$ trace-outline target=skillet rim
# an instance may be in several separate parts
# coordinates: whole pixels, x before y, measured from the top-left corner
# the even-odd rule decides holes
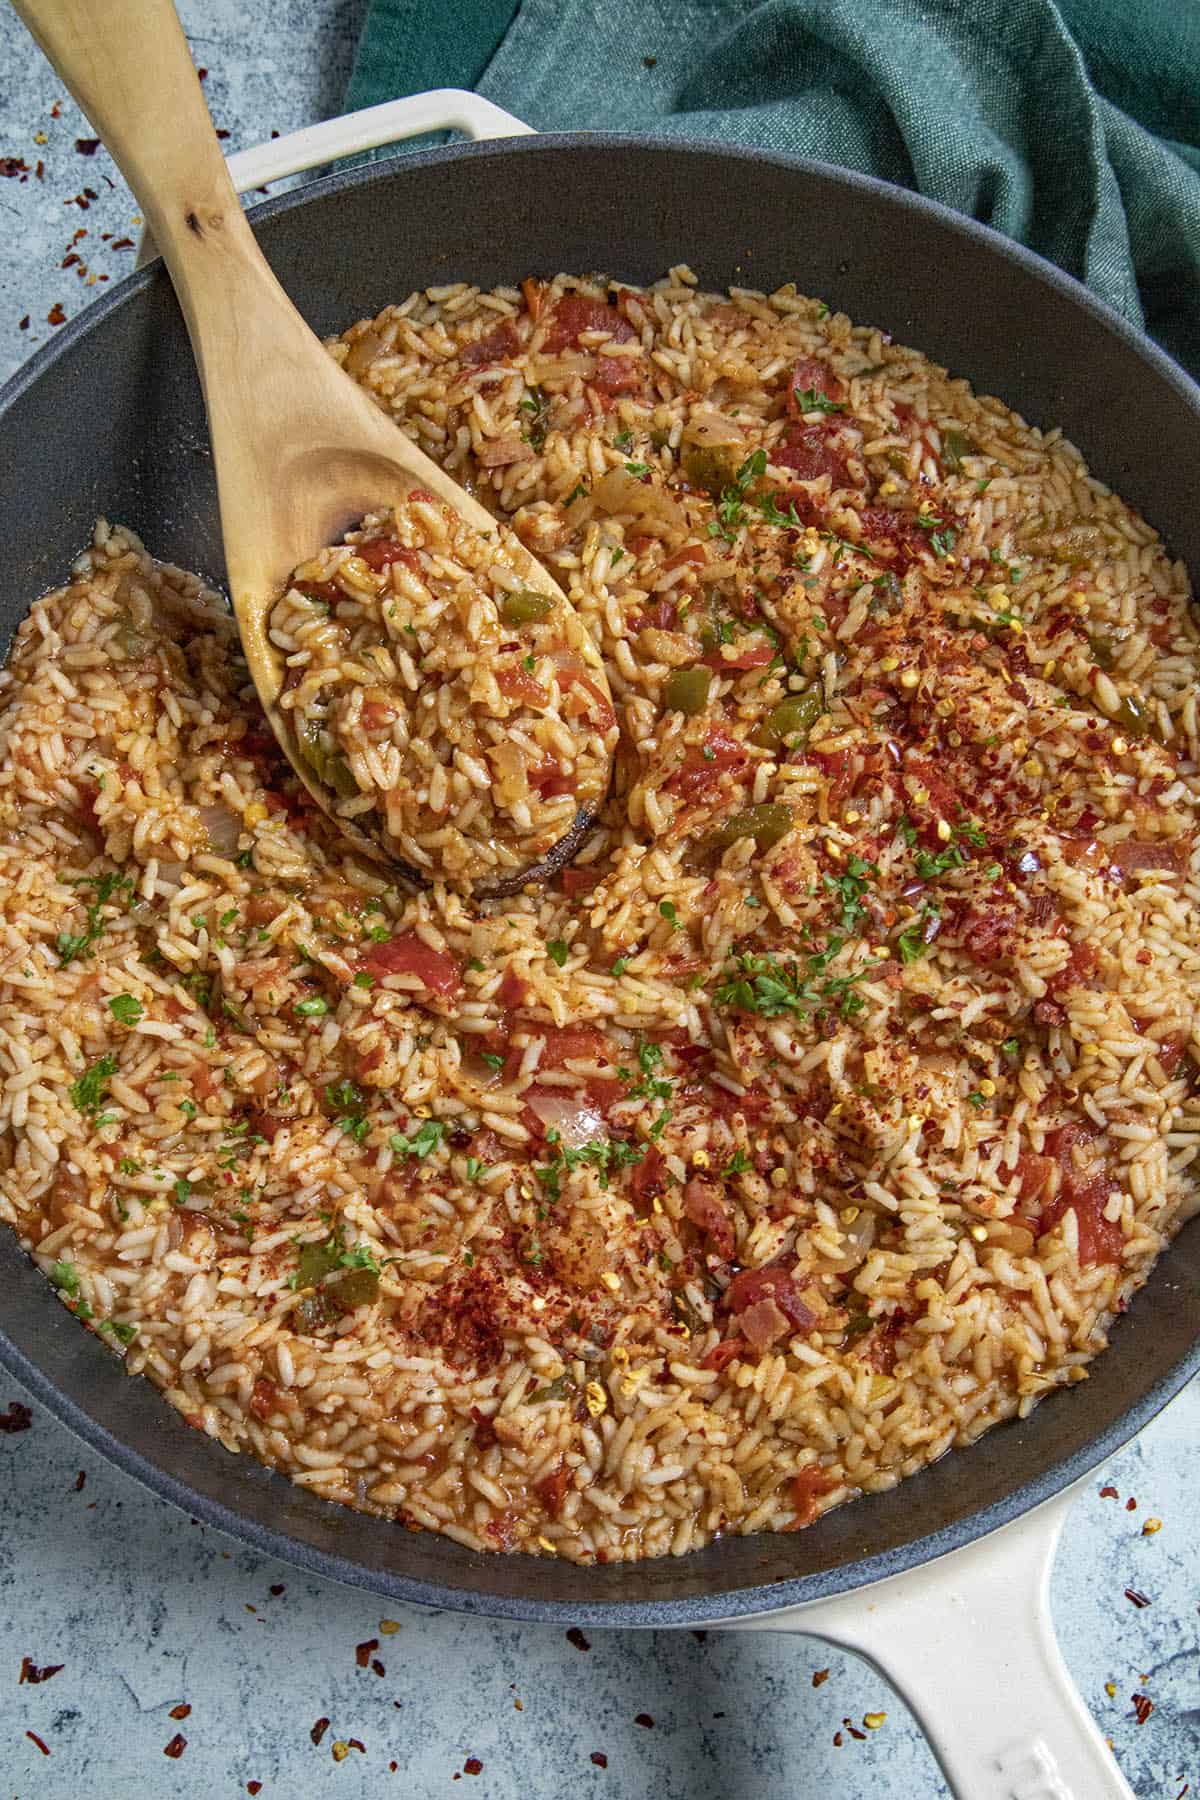
[[[1078,1481],[1138,1433],[1200,1369],[1200,1331],[1181,1355],[1102,1430],[1019,1485],[989,1504],[902,1544],[796,1577],[661,1600],[558,1600],[456,1587],[390,1570],[369,1569],[346,1555],[317,1548],[199,1492],[117,1436],[63,1390],[0,1329],[0,1363],[74,1434],[150,1491],[249,1547],[321,1576],[402,1602],[518,1621],[651,1628],[748,1618],[855,1590],[933,1560],[1009,1524]],[[312,179],[248,209],[252,223],[264,223],[318,199],[398,177],[408,168],[526,156],[543,157],[567,150],[637,150],[678,159],[701,156],[784,170],[839,187],[851,200],[864,195],[896,212],[926,215],[973,246],[1000,257],[1055,291],[1057,297],[1102,325],[1175,392],[1195,419],[1200,440],[1200,389],[1163,350],[1075,279],[1036,253],[922,195],[825,162],[723,144],[710,139],[676,139],[624,133],[575,133],[493,140],[404,153]],[[89,333],[101,330],[110,315],[161,278],[155,262],[131,272],[16,369],[0,389],[0,418]],[[484,1555],[469,1565],[486,1584],[487,1571],[502,1559]],[[1043,1417],[1065,1398],[1060,1391],[1036,1409]],[[546,1564],[528,1559],[531,1586]],[[288,1483],[284,1476],[261,1470],[270,1482]],[[559,1565],[577,1576],[590,1573],[573,1565]],[[919,1490],[905,1483],[905,1490],[919,1504]],[[341,1517],[345,1508],[320,1502]],[[46,1300],[61,1311],[47,1285]]]

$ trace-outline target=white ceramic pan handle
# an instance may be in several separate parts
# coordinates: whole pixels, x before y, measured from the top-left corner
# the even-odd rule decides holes
[[[958,1800],[1136,1800],[1073,1682],[1055,1640],[1049,1605],[1049,1582],[1054,1553],[1074,1493],[1067,1493],[1017,1523],[920,1568],[828,1602],[819,1602],[745,1624],[819,1636],[863,1656],[892,1681],[914,1712]]]
[[[229,156],[228,171],[239,194],[265,184],[351,155],[438,130],[457,129],[476,140],[534,134],[531,128],[484,97],[465,90],[441,89],[390,101],[311,126]]]

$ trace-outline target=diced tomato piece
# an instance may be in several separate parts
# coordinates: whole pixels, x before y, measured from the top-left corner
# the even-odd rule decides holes
[[[1183,1057],[1186,1046],[1183,1038],[1177,1035],[1169,1035],[1156,1043],[1154,1053],[1165,1074],[1171,1076],[1175,1071]]]
[[[662,1191],[667,1182],[665,1158],[658,1146],[653,1144],[648,1147],[644,1156],[632,1169],[630,1181],[630,1191],[635,1202],[644,1203]]]
[[[898,1338],[908,1320],[907,1314],[899,1310],[885,1319],[878,1321],[868,1335],[862,1347],[861,1354],[865,1362],[879,1374],[890,1375],[894,1372],[898,1354]]]
[[[604,735],[615,725],[615,715],[607,696],[582,666],[572,661],[561,664],[558,674],[560,685],[565,689],[572,687],[582,689],[590,698],[584,703],[583,711],[595,729]]]
[[[538,1033],[545,1039],[539,1066],[542,1071],[558,1068],[569,1062],[576,1061],[596,1062],[607,1065],[613,1062],[612,1048],[603,1031],[592,1025],[570,1025],[565,1027],[537,1026]]]
[[[811,758],[822,770],[828,784],[828,805],[833,810],[838,809],[853,793],[857,782],[852,754],[847,749],[832,752],[813,752]]]
[[[788,427],[783,441],[768,454],[771,463],[791,469],[800,481],[811,482],[829,474],[834,489],[851,485],[846,457],[831,440],[829,425],[816,424],[804,426],[794,424]]]
[[[549,1476],[536,1484],[535,1490],[546,1512],[551,1516],[557,1518],[561,1512],[570,1481],[571,1471],[565,1463],[560,1463],[559,1467]]]
[[[1052,993],[1059,993],[1084,982],[1095,972],[1099,954],[1090,942],[1078,941],[1072,944],[1066,964],[1049,979],[1048,986]]]
[[[962,797],[943,776],[934,764],[924,759],[911,756],[905,762],[905,773],[909,780],[909,787],[926,790],[928,797],[922,805],[948,821],[957,817],[962,804]]]
[[[543,709],[549,704],[549,696],[546,690],[531,674],[518,664],[509,664],[497,671],[496,678],[500,692],[507,699],[539,709]]]
[[[684,1190],[683,1207],[685,1216],[709,1237],[718,1254],[724,1257],[731,1257],[736,1246],[736,1238],[721,1188],[715,1183],[694,1177],[687,1182]]]
[[[219,1084],[214,1078],[211,1068],[205,1063],[197,1061],[189,1069],[187,1078],[191,1088],[201,1099],[206,1099],[216,1092]]]
[[[547,758],[530,768],[527,772],[528,784],[544,799],[553,798],[572,791],[573,787],[572,778],[564,772],[558,762],[552,758]]]
[[[505,319],[488,334],[465,346],[460,352],[460,361],[469,366],[475,366],[515,356],[521,350],[521,340],[512,319]]]
[[[1128,838],[1107,849],[1108,859],[1125,876],[1147,869],[1166,871],[1177,876],[1186,867],[1191,847],[1189,839],[1179,838],[1167,841],[1145,842]]]
[[[730,1284],[723,1297],[722,1306],[731,1314],[742,1314],[761,1300],[770,1299],[782,1310],[797,1331],[809,1329],[816,1323],[816,1315],[804,1301],[801,1288],[783,1266],[774,1264],[759,1268],[740,1271]]]
[[[1011,913],[998,907],[968,908],[963,916],[960,927],[962,946],[975,961],[986,967],[994,966],[1002,962],[1012,951],[1014,921]]]
[[[697,543],[689,543],[664,560],[662,566],[665,572],[687,564],[702,567],[707,561],[707,550],[704,545]]]
[[[745,744],[731,737],[719,727],[711,727],[706,735],[703,746],[689,749],[680,768],[670,777],[666,785],[669,790],[691,799],[704,793],[716,785],[721,774],[727,771],[740,773],[752,759]]]
[[[732,1362],[744,1354],[748,1346],[742,1337],[735,1337],[721,1341],[711,1349],[702,1360],[700,1365],[703,1369],[721,1372]]]
[[[379,977],[394,974],[412,975],[430,992],[443,999],[455,997],[462,989],[461,972],[456,962],[446,953],[434,949],[413,932],[405,932],[369,946],[359,954],[359,968]]]
[[[265,1419],[278,1409],[280,1399],[278,1387],[268,1379],[260,1377],[253,1384],[250,1399],[250,1409],[261,1419]]]
[[[520,285],[527,310],[535,325],[540,315],[545,291],[544,283],[531,277],[523,280]]]
[[[346,596],[340,586],[332,581],[306,581],[293,584],[297,592],[310,599],[334,603],[344,600]]]
[[[1054,1158],[1023,1150],[1019,1153],[1015,1171],[1020,1180],[1019,1197],[1023,1203],[1038,1202],[1045,1194],[1057,1165]]]
[[[575,897],[592,892],[602,878],[601,873],[593,868],[581,868],[570,866],[563,870],[561,880],[564,893],[569,897]]]
[[[767,666],[773,659],[775,652],[767,640],[759,639],[740,648],[733,658],[727,658],[720,647],[712,649],[701,658],[702,663],[717,672],[744,672]]]
[[[577,294],[567,294],[558,301],[542,347],[551,353],[569,346],[576,346],[582,333],[603,331],[616,342],[628,342],[634,335],[632,328],[617,310],[603,302]]]
[[[642,618],[642,622],[662,630],[671,631],[675,630],[678,624],[678,612],[674,601],[667,597],[660,597],[647,608]]]
[[[361,1077],[373,1072],[383,1061],[385,1053],[382,1044],[377,1044],[370,1049],[358,1055],[358,1072]]]
[[[397,709],[388,703],[377,701],[365,701],[362,706],[360,716],[364,729],[369,732],[381,730],[391,725],[397,717]]]
[[[841,402],[845,393],[844,385],[824,361],[814,356],[802,357],[794,364],[787,397],[787,410],[790,417],[795,418],[801,417],[802,413],[797,396],[802,393],[809,392],[820,395],[834,402]]]
[[[1104,1171],[1083,1179],[1073,1171],[1064,1175],[1060,1192],[1050,1207],[1043,1212],[1039,1227],[1039,1236],[1056,1226],[1069,1209],[1076,1215],[1080,1266],[1088,1266],[1103,1263],[1120,1264],[1125,1239],[1120,1223],[1105,1218],[1104,1209],[1116,1186]]]
[[[527,1005],[530,997],[530,989],[527,982],[510,966],[505,971],[497,992],[497,996],[501,1004],[506,1007],[519,1010]]]
[[[591,383],[599,392],[612,396],[640,391],[643,384],[643,367],[631,358],[601,357],[597,359],[596,370]]]
[[[789,1485],[790,1498],[796,1509],[796,1516],[789,1529],[796,1530],[807,1528],[818,1518],[820,1511],[818,1500],[833,1491],[837,1484],[818,1464],[806,1468],[793,1477]]]
[[[370,568],[377,573],[393,563],[399,562],[414,570],[420,567],[419,553],[401,544],[393,537],[381,536],[366,541],[356,546],[355,553]]]

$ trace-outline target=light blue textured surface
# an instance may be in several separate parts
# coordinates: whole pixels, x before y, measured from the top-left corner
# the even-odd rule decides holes
[[[117,1475],[34,1405],[31,1429],[0,1437],[0,1792],[26,1800],[232,1796],[261,1781],[263,1796],[447,1795],[469,1756],[484,1767],[461,1778],[481,1800],[550,1800],[575,1791],[632,1800],[932,1800],[947,1793],[913,1721],[885,1683],[866,1667],[807,1638],[592,1632],[584,1653],[561,1630],[396,1612],[401,1629],[383,1636],[378,1602],[240,1551]],[[1054,1577],[1054,1611],[1067,1660],[1141,1800],[1200,1795],[1200,1551],[1188,1528],[1200,1475],[1200,1392],[1194,1387],[1077,1499]],[[44,161],[44,179],[0,178],[0,377],[54,333],[46,317],[57,302],[70,318],[106,287],[59,265],[72,246],[91,274],[117,277],[132,267],[132,252],[110,250],[101,235],[136,237],[135,208],[103,152],[84,158],[74,140],[92,135],[8,11],[0,12],[0,156]],[[362,0],[282,0],[255,16],[233,0],[195,0],[183,10],[214,114],[234,150],[334,111],[349,65]],[[63,1670],[40,1685],[17,1684],[24,1657]],[[842,1723],[885,1711],[883,1728],[854,1740]],[[374,1638],[384,1677],[356,1665],[355,1647]],[[1139,1726],[1130,1701],[1135,1691],[1151,1698],[1155,1711]],[[0,1376],[0,1410],[28,1396]],[[331,1745],[354,1738],[365,1746],[335,1763]],[[188,1742],[177,1762],[162,1752],[178,1731]],[[69,201],[87,185],[98,195],[85,212]],[[1143,1537],[1142,1520],[1156,1514],[1165,1528]],[[309,1733],[322,1718],[331,1722],[319,1747]],[[1119,1489],[1120,1501],[1098,1497],[1103,1480]],[[1143,1609],[1124,1598],[1129,1587],[1149,1597]]]

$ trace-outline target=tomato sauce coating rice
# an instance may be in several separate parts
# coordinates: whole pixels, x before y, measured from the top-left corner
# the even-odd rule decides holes
[[[682,268],[648,289],[564,276],[488,293],[463,284],[416,294],[334,340],[329,350],[416,441],[514,530],[567,594],[604,662],[620,737],[614,782],[575,863],[547,885],[485,902],[438,883],[414,893],[357,856],[310,803],[265,729],[224,601],[102,521],[67,586],[31,608],[0,686],[0,1212],[80,1319],[199,1428],[328,1498],[486,1548],[594,1562],[683,1553],[720,1534],[799,1529],[846,1499],[881,1490],[1085,1374],[1110,1325],[1196,1202],[1198,639],[1186,577],[1148,525],[1088,474],[1076,450],[904,348],[797,293],[707,295]]]

